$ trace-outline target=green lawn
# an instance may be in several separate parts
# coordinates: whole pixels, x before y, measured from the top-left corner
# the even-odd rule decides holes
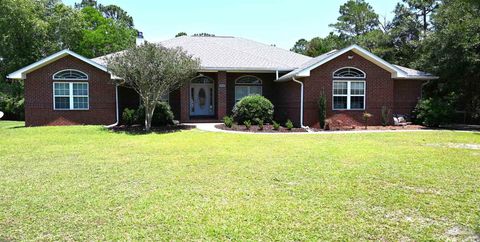
[[[136,135],[113,133],[96,126],[22,128],[23,123],[2,121],[0,125],[0,240],[140,240],[148,238],[154,240],[395,240],[480,240],[480,150],[454,147],[460,144],[480,145],[480,134],[448,131],[428,132],[309,135],[248,135],[211,133],[195,130],[166,134]]]

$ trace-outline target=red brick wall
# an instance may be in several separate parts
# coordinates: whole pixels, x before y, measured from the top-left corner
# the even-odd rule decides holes
[[[422,80],[406,80],[400,79],[402,80],[394,80],[394,105],[393,114],[400,114],[409,115],[416,105],[418,101],[421,97],[422,90],[422,86],[425,82]]]
[[[274,91],[276,96],[274,101],[275,109],[275,120],[279,122],[284,123],[289,118],[296,126],[300,126],[300,95],[301,89],[300,84],[296,83],[292,81],[287,82],[279,82],[275,83]]]
[[[333,84],[332,73],[337,70],[343,67],[356,67],[366,73],[366,108],[365,110],[373,115],[368,124],[377,125],[381,125],[381,109],[384,105],[393,109],[394,91],[394,83],[389,72],[351,51],[350,51],[319,67],[311,71],[311,76],[303,80],[305,84],[305,107],[304,124],[313,127],[318,127],[318,111],[317,102],[322,89],[327,97],[327,117],[332,120],[334,126],[342,126],[363,125],[362,114],[365,111],[333,111],[332,104],[332,88]],[[353,56],[353,59],[349,59],[348,56]]]
[[[116,119],[115,86],[108,82],[110,75],[94,67],[71,56],[68,56],[28,74],[25,83],[25,116],[26,126],[55,125],[101,124],[103,125],[115,123]],[[53,110],[53,85],[52,74],[65,69],[76,69],[89,74],[89,103],[90,109],[85,111],[71,110],[65,111]]]

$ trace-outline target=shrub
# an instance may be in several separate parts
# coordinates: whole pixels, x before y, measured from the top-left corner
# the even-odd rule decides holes
[[[152,124],[154,126],[158,126],[171,125],[173,124],[174,116],[173,112],[171,110],[170,105],[166,102],[159,102],[156,106],[154,114],[153,113]]]
[[[292,129],[294,126],[291,120],[287,120],[287,123],[286,121],[285,125],[288,130],[292,130]]]
[[[279,130],[280,126],[280,124],[274,121],[273,120],[273,124],[271,125],[273,125],[273,129],[275,130]]]
[[[382,126],[386,126],[390,123],[389,122],[391,111],[387,106],[382,106],[381,113],[381,120]]]
[[[0,81],[0,109],[4,114],[3,119],[10,120],[24,120],[25,115],[24,110],[24,88],[23,83],[19,82],[11,82]]]
[[[420,100],[417,105],[414,111],[416,118],[421,124],[432,127],[437,127],[442,124],[446,124],[451,122],[454,118],[455,112],[455,98],[454,94],[450,94],[445,97],[439,98],[428,98]]]
[[[318,108],[319,122],[320,128],[325,128],[325,124],[327,107],[327,99],[325,93],[322,91],[319,98],[318,103]]]
[[[372,116],[373,118],[373,115],[367,112],[364,112],[362,116],[365,122],[365,128],[366,130],[368,125],[368,121]]]
[[[263,130],[264,128],[264,121],[263,120],[259,120],[258,123],[259,130]]]
[[[326,119],[325,122],[324,130],[330,130],[331,126],[330,128],[332,121],[330,119]]]
[[[250,129],[252,124],[251,121],[247,120],[246,119],[243,123],[245,126],[248,131]]]
[[[273,104],[266,98],[260,95],[252,95],[250,96],[246,96],[236,103],[233,109],[233,117],[238,123],[242,123],[247,120],[257,123],[261,120],[265,122],[269,122],[273,119],[274,108]]]
[[[174,116],[169,104],[165,102],[159,102],[156,106],[152,119],[152,126],[162,126],[169,125],[173,124]],[[136,120],[136,122],[140,123],[144,122],[145,118],[145,110],[143,105],[141,105],[137,111]]]
[[[229,128],[232,128],[233,124],[233,120],[234,121],[232,117],[230,116],[226,116],[223,118],[224,124],[225,126]]]
[[[136,123],[137,119],[136,114],[137,116],[137,111],[133,109],[126,108],[123,110],[122,117],[122,123],[126,125],[132,125]]]

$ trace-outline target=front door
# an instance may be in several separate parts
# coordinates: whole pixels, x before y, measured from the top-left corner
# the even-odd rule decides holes
[[[192,83],[190,87],[190,116],[214,116],[214,88],[213,83],[208,83],[196,84]]]

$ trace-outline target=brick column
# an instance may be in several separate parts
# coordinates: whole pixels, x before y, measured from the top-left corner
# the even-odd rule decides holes
[[[218,72],[217,81],[218,85],[217,98],[217,118],[220,120],[225,116],[227,115],[227,73],[225,72]]]
[[[190,108],[190,95],[189,97],[190,86],[189,84],[185,84],[180,90],[180,121],[183,122],[188,122],[190,119],[190,114],[189,116]]]

